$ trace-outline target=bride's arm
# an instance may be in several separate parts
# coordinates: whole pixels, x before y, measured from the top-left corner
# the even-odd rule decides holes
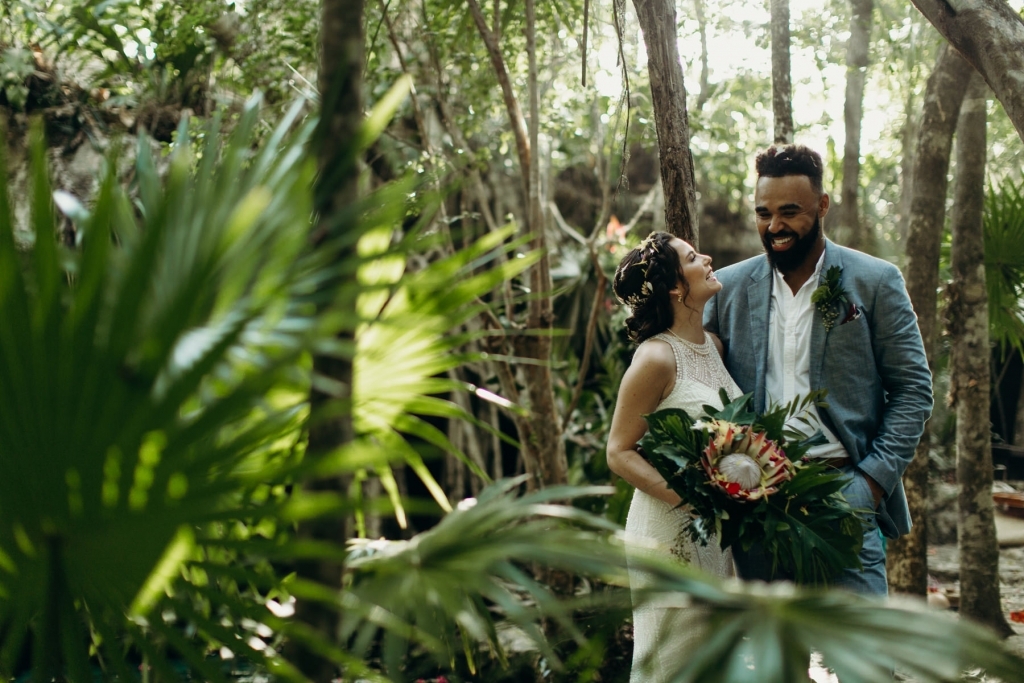
[[[674,507],[681,504],[681,498],[668,487],[664,479],[652,465],[637,452],[637,443],[648,429],[643,415],[653,412],[662,399],[671,391],[676,373],[675,359],[671,349],[665,342],[655,341],[644,344],[638,348],[633,360],[623,377],[618,394],[606,451],[609,468],[636,488]]]

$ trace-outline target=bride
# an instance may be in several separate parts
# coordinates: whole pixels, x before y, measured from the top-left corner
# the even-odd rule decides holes
[[[632,363],[622,378],[607,446],[607,459],[610,469],[636,488],[626,522],[627,537],[662,549],[681,561],[721,578],[735,575],[730,551],[722,551],[715,537],[705,546],[691,542],[684,527],[689,521],[681,499],[636,449],[647,428],[643,415],[665,408],[677,408],[698,416],[705,404],[722,408],[718,390],[724,387],[732,399],[742,394],[722,363],[720,341],[702,328],[704,304],[721,288],[710,265],[712,257],[697,253],[688,243],[664,232],[655,232],[623,258],[612,282],[616,296],[632,310],[626,324],[630,338],[638,344]],[[633,601],[634,651],[630,683],[663,683],[685,664],[690,643],[698,637],[698,615],[688,607],[686,594],[651,600]],[[634,589],[644,586],[644,573],[630,568],[630,583]]]

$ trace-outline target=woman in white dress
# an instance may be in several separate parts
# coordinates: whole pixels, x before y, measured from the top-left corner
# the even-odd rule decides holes
[[[681,408],[696,418],[704,405],[722,406],[718,391],[723,387],[733,399],[742,393],[723,366],[719,339],[702,328],[704,304],[722,287],[711,268],[711,257],[697,253],[688,243],[669,234],[657,231],[624,257],[615,274],[613,287],[617,297],[632,309],[626,324],[631,339],[638,344],[632,363],[622,378],[607,446],[608,467],[636,488],[627,518],[626,536],[721,578],[735,575],[730,551],[722,551],[714,537],[704,546],[691,542],[685,528],[689,520],[683,502],[651,464],[636,449],[647,428],[643,415],[665,408]],[[630,683],[663,683],[686,663],[689,645],[699,634],[699,615],[690,607],[687,595],[633,601],[634,651]],[[645,585],[644,573],[631,569],[629,578],[634,589]]]

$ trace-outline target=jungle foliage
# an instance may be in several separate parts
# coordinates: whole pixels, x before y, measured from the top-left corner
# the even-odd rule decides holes
[[[554,291],[534,291],[523,273],[540,259],[523,233],[525,199],[509,119],[486,51],[464,3],[445,0],[366,3],[365,99],[372,104],[359,154],[364,199],[337,212],[338,239],[313,249],[311,133],[317,106],[318,2],[311,0],[59,1],[0,1],[0,112],[8,122],[9,171],[0,172],[0,589],[0,674],[73,679],[137,680],[141,664],[150,680],[230,680],[253,671],[301,681],[285,645],[299,641],[337,666],[344,680],[626,680],[629,664],[627,562],[646,564],[655,580],[650,591],[687,592],[706,607],[712,634],[678,681],[791,681],[814,650],[849,683],[880,681],[895,666],[922,681],[953,681],[968,664],[1015,682],[1024,669],[987,631],[907,604],[883,608],[846,595],[722,584],[624,546],[618,533],[632,490],[608,472],[603,449],[619,379],[631,353],[607,281],[619,257],[651,228],[664,228],[653,117],[640,39],[628,3],[542,2],[537,8],[542,184]],[[939,36],[905,3],[879,2],[868,83],[877,96],[862,167],[863,213],[885,258],[902,261],[901,198],[908,138]],[[771,137],[770,86],[754,61],[712,69],[707,89],[691,92],[692,145],[703,212],[702,237],[724,262],[750,228],[750,158]],[[524,493],[513,422],[525,412],[502,389],[525,383],[513,343],[531,334],[522,315],[532,298],[554,297],[552,367],[572,486]],[[992,325],[1011,343],[1020,338],[1019,138],[996,106],[991,119],[988,247]],[[831,75],[842,66],[847,3],[835,1],[794,16],[793,47],[817,68],[794,78],[794,89],[811,93],[794,112],[798,136],[822,136],[842,117],[825,107]],[[764,21],[739,0],[722,0],[699,19],[680,4],[680,40],[695,46],[701,33],[767,50]],[[528,88],[521,2],[485,4],[518,93]],[[314,353],[348,358],[354,363],[353,397],[309,412],[309,388],[344,394],[311,369]],[[319,459],[304,453],[309,427],[340,413],[351,414],[358,438]],[[93,148],[105,158],[94,193],[61,183],[76,151]],[[354,520],[358,538],[310,544],[295,529],[312,519]],[[294,601],[317,601],[340,614],[341,634],[322,633],[294,618]],[[298,579],[296,561],[332,559],[345,569],[336,586]],[[339,493],[310,493],[302,484],[344,474],[352,487]],[[843,161],[826,133],[827,184],[837,187]],[[700,55],[684,52],[688,85],[699,83]],[[586,6],[590,42],[585,60],[581,44]]]

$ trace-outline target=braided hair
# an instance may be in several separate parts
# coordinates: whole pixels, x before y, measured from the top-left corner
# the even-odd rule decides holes
[[[689,288],[684,278],[680,276],[681,266],[678,254],[670,244],[674,236],[665,232],[653,232],[637,247],[626,254],[616,270],[613,281],[613,290],[620,301],[630,307],[630,315],[625,322],[629,338],[638,344],[670,327],[674,321],[670,290],[680,283],[688,297]]]

